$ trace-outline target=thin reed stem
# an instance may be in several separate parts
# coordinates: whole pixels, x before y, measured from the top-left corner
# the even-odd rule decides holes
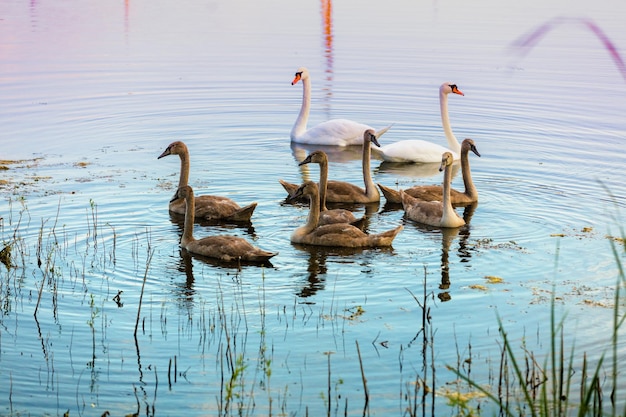
[[[363,415],[365,415],[369,408],[369,391],[367,385],[367,380],[365,376],[364,371],[362,359],[359,346],[358,340],[355,340],[356,347],[358,356],[361,374],[363,386],[364,390],[365,400],[363,411]]]

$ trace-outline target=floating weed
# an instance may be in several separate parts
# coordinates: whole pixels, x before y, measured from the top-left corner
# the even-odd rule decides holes
[[[470,289],[484,291],[488,291],[488,289],[485,285],[477,284],[473,284],[469,286]]]
[[[344,312],[351,313],[348,315],[342,315],[341,317],[349,321],[355,321],[359,319],[365,312],[361,305],[357,305],[357,306],[349,308],[344,309]]]
[[[0,262],[5,265],[6,268],[9,269],[13,266],[12,263],[11,257],[12,243],[7,243],[9,244],[5,244],[2,250],[0,250]]]
[[[492,275],[487,275],[484,277],[488,284],[500,284],[504,283],[504,279],[500,277]]]
[[[626,244],[626,242],[625,238],[617,237],[609,235],[605,235],[605,238],[621,244]]]
[[[446,387],[438,390],[437,395],[446,398],[448,406],[458,409],[458,416],[467,416],[467,417],[480,415],[479,410],[476,410],[473,404],[479,400],[486,398],[486,396],[483,392],[476,390],[465,392],[459,392],[458,389],[450,389]]]
[[[603,235],[590,226],[586,226],[580,229],[569,229],[562,232],[549,234],[551,238],[552,237],[567,238],[565,237],[580,239],[578,240],[587,239],[597,239],[604,238],[614,240],[618,242],[623,242],[623,239],[621,238],[608,235]]]
[[[513,250],[521,252],[526,252],[526,249],[514,241],[498,242],[494,242],[493,238],[485,238],[481,239],[478,239],[467,246],[472,246],[477,249],[506,250]]]

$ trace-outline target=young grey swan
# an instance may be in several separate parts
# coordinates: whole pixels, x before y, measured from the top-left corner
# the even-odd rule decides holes
[[[350,210],[342,209],[328,209],[326,206],[326,198],[328,178],[328,158],[325,152],[321,151],[314,151],[308,155],[306,159],[299,163],[299,166],[311,163],[315,163],[319,164],[320,168],[319,195],[320,203],[320,217],[318,225],[337,223],[350,223],[352,224],[359,221]]]
[[[182,199],[186,207],[185,214],[184,229],[180,244],[183,248],[192,253],[219,260],[225,262],[266,262],[278,253],[266,251],[254,246],[244,239],[236,236],[226,235],[209,236],[196,240],[193,235],[195,204],[194,194],[192,188],[187,185],[179,188],[173,199]]]
[[[344,223],[337,223],[318,226],[320,211],[320,203],[319,192],[317,184],[311,181],[307,181],[298,188],[296,196],[301,195],[308,196],[310,203],[310,210],[306,224],[296,229],[291,236],[291,242],[296,243],[309,245],[339,247],[374,247],[391,246],[393,241],[396,236],[404,227],[401,225],[394,229],[375,235],[371,235],[367,234],[360,229],[352,225]]]
[[[465,188],[463,192],[450,188],[450,200],[453,205],[468,205],[478,201],[478,192],[472,180],[469,159],[469,152],[470,150],[478,156],[481,156],[477,149],[473,140],[468,138],[462,142],[461,149],[461,168],[463,180]],[[442,197],[443,187],[439,185],[430,185],[426,186],[415,186],[403,190],[406,194],[419,199],[427,201],[441,201]],[[378,186],[389,203],[401,204],[400,191],[378,184]]]
[[[363,135],[362,166],[364,185],[364,189],[350,183],[342,181],[334,181],[332,180],[327,182],[326,198],[326,202],[333,203],[371,203],[380,201],[380,194],[375,184],[372,179],[370,166],[371,160],[371,142],[380,147],[373,129],[369,129],[364,131]],[[294,198],[294,193],[300,186],[279,180],[292,199]]]
[[[453,155],[449,152],[445,152],[442,156],[440,171],[444,170],[443,189],[443,201],[425,201],[417,199],[402,191],[400,191],[402,202],[406,217],[414,221],[432,226],[441,227],[450,227],[450,228],[463,226],[465,222],[456,212],[452,206],[450,199],[451,166],[453,162]]]
[[[197,196],[195,202],[195,218],[215,221],[249,222],[257,204],[256,202],[242,208],[232,200],[226,197],[209,195]],[[180,176],[178,188],[188,185],[189,171],[190,171],[189,152],[187,146],[181,141],[174,141],[157,157],[157,160],[169,155],[179,155],[181,163]],[[169,212],[185,215],[185,202],[181,199],[173,199],[169,204]]]

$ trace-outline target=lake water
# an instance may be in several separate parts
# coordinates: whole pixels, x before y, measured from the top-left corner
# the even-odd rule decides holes
[[[609,347],[619,262],[624,263],[622,238],[626,206],[626,70],[625,6],[621,0],[501,2],[430,1],[262,2],[191,0],[175,1],[49,2],[8,0],[0,4],[0,138],[2,145],[2,244],[12,245],[12,269],[1,266],[0,365],[0,415],[122,415],[363,415],[365,395],[362,373],[367,379],[370,415],[406,415],[416,400],[422,416],[449,414],[445,393],[457,380],[445,367],[470,358],[472,376],[482,384],[494,383],[502,345],[497,316],[501,318],[515,349],[524,345],[542,361],[549,348],[550,300],[554,297],[559,318],[566,315],[566,346],[595,360]],[[402,211],[384,204],[355,208],[368,216],[367,231],[374,233],[405,224],[390,250],[321,250],[291,245],[289,235],[306,220],[307,206],[287,205],[279,179],[295,182],[318,177],[317,165],[301,169],[296,164],[310,149],[290,145],[289,132],[299,110],[302,86],[289,84],[299,66],[307,66],[312,74],[313,99],[310,125],[332,118],[350,118],[379,128],[395,124],[380,140],[381,145],[415,137],[445,144],[439,116],[438,85],[454,81],[466,95],[450,97],[450,119],[457,138],[473,137],[482,156],[471,158],[473,177],[481,197],[467,226],[451,233],[404,221]],[[184,140],[191,152],[191,184],[199,194],[227,195],[242,205],[258,201],[251,226],[196,225],[195,236],[228,233],[246,237],[260,247],[279,252],[269,267],[229,268],[189,257],[178,248],[182,225],[166,209],[178,181],[179,158],[156,158],[172,140]],[[392,166],[373,160],[373,180],[392,187],[439,183],[442,177],[430,167],[412,165]],[[330,177],[361,184],[360,149],[331,152]],[[514,43],[547,22],[553,22],[544,37],[524,48]],[[428,343],[424,346],[420,300],[429,306]],[[436,391],[436,398],[415,394],[417,378]],[[489,416],[494,409],[480,399]],[[463,188],[459,174],[452,186]],[[617,353],[626,354],[622,340]]]

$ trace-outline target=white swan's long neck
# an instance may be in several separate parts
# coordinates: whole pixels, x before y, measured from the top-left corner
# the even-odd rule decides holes
[[[455,217],[457,216],[451,203],[450,193],[452,174],[451,165],[446,165],[444,170],[443,191],[443,212],[441,222],[442,224],[446,224],[448,219]]]
[[[188,150],[184,152],[179,154],[180,160],[181,162],[180,173],[178,188],[189,185],[188,184],[190,167],[189,156]]]
[[[461,146],[454,134],[452,130],[449,118],[448,107],[448,96],[449,95],[440,90],[440,109],[442,124],[447,141],[449,149],[459,155]]]
[[[306,131],[309,116],[311,101],[311,83],[310,78],[307,77],[302,79],[303,88],[303,92],[301,108],[298,116],[295,122],[291,131],[291,139],[298,137]]]
[[[471,197],[477,196],[477,190],[474,184],[472,179],[470,166],[469,159],[469,150],[463,149],[461,156],[461,168],[462,174],[465,190],[465,194]]]
[[[380,195],[378,189],[375,184],[372,178],[371,173],[371,145],[369,140],[364,140],[363,143],[362,164],[363,172],[363,176],[365,188],[365,195],[368,197],[373,198]]]
[[[320,167],[319,195],[320,209],[322,211],[327,211],[326,202],[326,198],[328,178],[328,160],[319,163]]]
[[[195,209],[195,199],[193,193],[194,192],[190,192],[185,199],[186,207],[184,226],[183,234],[181,238],[181,243],[184,247],[189,243],[194,241],[193,233]]]

